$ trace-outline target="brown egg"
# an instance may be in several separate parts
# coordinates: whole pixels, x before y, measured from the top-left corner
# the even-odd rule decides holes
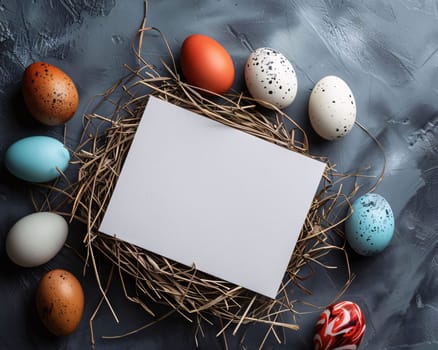
[[[75,85],[71,78],[64,72],[55,66],[42,62],[35,62],[27,67],[24,73],[22,83],[22,90],[25,102],[29,111],[35,119],[44,124],[51,126],[64,124],[74,116],[78,105],[78,93]]]
[[[63,336],[71,334],[78,326],[82,317],[84,306],[84,294],[80,283],[75,276],[66,270],[57,269],[48,272],[40,281],[36,294],[36,305],[39,316],[46,327],[50,332],[57,336]]]

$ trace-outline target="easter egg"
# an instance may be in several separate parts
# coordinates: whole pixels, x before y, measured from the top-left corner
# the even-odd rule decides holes
[[[297,92],[297,79],[295,71],[290,61],[280,52],[270,48],[259,48],[250,54],[246,62],[244,74],[246,85],[252,97],[258,100],[264,107],[272,108],[273,105],[281,109],[290,105],[295,99]]]
[[[193,34],[185,39],[181,48],[180,57],[180,62],[184,77],[190,84],[209,91],[219,94],[227,92],[231,87],[234,81],[235,70],[233,62],[231,57],[224,47],[219,43],[213,39],[205,35],[199,34]]]
[[[378,194],[370,193],[362,196],[355,200],[352,206],[353,212],[351,216],[347,221],[345,225],[345,232],[347,240],[354,251],[361,255],[370,256],[378,253],[384,250],[389,244],[392,238],[394,231],[394,218],[392,210],[385,198]]]
[[[7,236],[6,243],[6,252],[10,259],[15,263],[23,267],[34,267],[45,263],[52,259],[62,248],[66,240],[68,233],[68,225],[65,219],[61,216],[57,214],[49,212],[38,212],[26,216],[17,221],[10,230]]]
[[[23,75],[22,82],[22,91],[25,103],[29,111],[34,118],[43,124],[51,126],[64,124],[73,117],[78,106],[78,94],[76,86],[70,77],[60,69],[50,64],[43,62],[35,62],[27,67]]]
[[[328,306],[321,314],[316,324],[315,333],[313,340],[314,346],[314,350],[339,350],[344,349],[353,350],[357,349],[361,342],[365,333],[366,326],[364,314],[357,304],[349,301],[342,301]]]
[[[309,101],[309,116],[312,127],[321,137],[327,140],[332,140],[344,137],[351,131],[356,119],[356,103],[352,91],[346,82],[340,78],[335,76],[326,76],[317,82],[311,93]]]
[[[84,295],[82,287],[80,283],[74,275],[66,270],[57,269],[48,272],[40,281],[36,293],[36,306],[39,317],[48,330],[56,336],[65,336],[74,332],[81,320],[84,307]]]
[[[61,142],[53,138],[45,136],[33,136],[21,139],[12,144],[7,150],[5,154],[5,165],[10,173],[19,178],[26,181],[39,183],[51,181],[60,175],[60,171],[65,171],[68,166],[70,159],[70,155],[68,151]]]

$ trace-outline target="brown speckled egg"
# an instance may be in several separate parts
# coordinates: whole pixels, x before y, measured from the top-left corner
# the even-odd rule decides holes
[[[46,125],[52,126],[64,124],[74,116],[78,105],[78,93],[75,85],[71,78],[64,72],[55,66],[42,62],[35,62],[27,67],[24,73],[22,83],[22,90],[24,99],[27,107],[32,116],[40,122]]]
[[[47,272],[40,281],[36,294],[36,305],[39,316],[46,327],[50,332],[57,336],[65,336],[73,333],[79,324],[82,317],[84,306],[84,294],[80,283],[74,275],[65,270],[58,269]]]

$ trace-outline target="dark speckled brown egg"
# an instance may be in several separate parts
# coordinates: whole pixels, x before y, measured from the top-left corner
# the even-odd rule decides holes
[[[65,336],[73,333],[79,324],[82,317],[84,306],[84,294],[80,283],[73,274],[65,270],[58,269],[47,272],[40,281],[36,294],[36,303],[37,311],[43,323],[50,332],[57,336]]]
[[[78,106],[78,93],[75,85],[71,78],[64,72],[60,69],[50,64],[43,62],[35,62],[27,67],[24,73],[22,83],[22,90],[24,99],[27,107],[32,116],[40,122],[46,125],[52,126],[64,124],[73,117]]]

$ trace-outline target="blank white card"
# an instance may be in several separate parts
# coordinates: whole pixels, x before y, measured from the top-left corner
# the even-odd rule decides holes
[[[164,101],[150,97],[100,228],[102,232],[119,238],[178,262],[190,266],[194,265],[199,270],[269,297],[275,298],[324,170],[325,164],[209,119]]]

